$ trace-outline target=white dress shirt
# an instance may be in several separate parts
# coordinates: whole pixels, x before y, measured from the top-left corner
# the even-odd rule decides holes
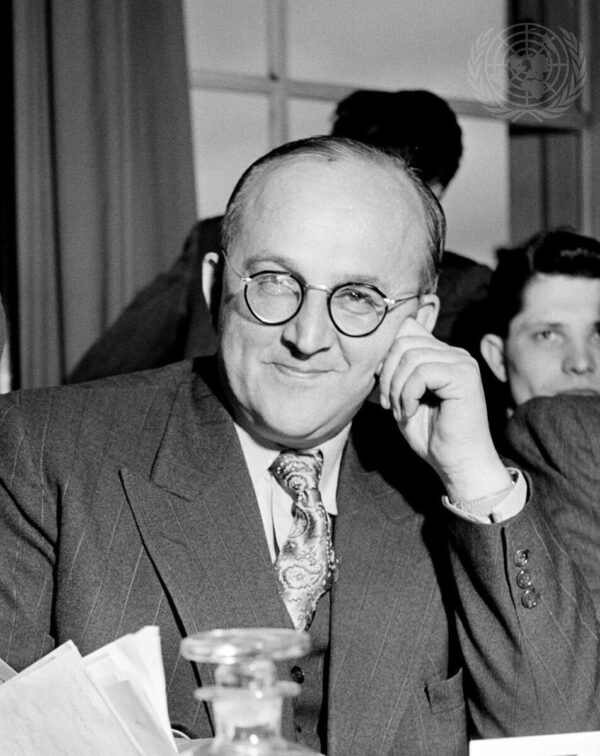
[[[236,429],[254,488],[272,560],[275,561],[278,552],[285,542],[293,523],[292,506],[292,497],[279,484],[268,470],[282,449],[274,447],[266,447],[260,444],[242,428],[235,423]],[[349,424],[334,437],[318,446],[323,455],[323,469],[319,485],[319,489],[324,506],[330,517],[337,515],[336,494],[342,455],[350,428]]]

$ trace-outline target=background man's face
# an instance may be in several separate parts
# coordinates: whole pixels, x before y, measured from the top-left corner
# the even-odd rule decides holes
[[[420,269],[426,254],[426,233],[422,207],[414,189],[405,178],[354,161],[326,162],[294,159],[270,168],[254,185],[246,203],[240,232],[228,252],[233,267],[244,275],[266,270],[290,271],[304,282],[332,287],[349,282],[373,283],[388,297],[419,292]],[[418,313],[419,299],[410,300],[389,313],[379,329],[367,337],[353,338],[338,333],[328,315],[326,293],[309,289],[299,313],[289,322],[276,326],[259,323],[246,308],[241,282],[226,266],[222,307],[219,318],[221,362],[238,422],[264,441],[299,448],[313,446],[334,435],[349,422],[375,384],[375,371],[388,351],[404,318]]]
[[[561,393],[600,393],[600,279],[544,274],[537,274],[528,285],[524,294],[522,310],[511,321],[504,349],[507,378],[512,396],[517,405],[536,396],[550,396]]]

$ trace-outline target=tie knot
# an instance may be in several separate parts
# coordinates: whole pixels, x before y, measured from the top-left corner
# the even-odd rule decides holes
[[[319,450],[302,452],[287,450],[280,453],[269,469],[278,482],[295,496],[318,487],[323,465],[323,453]]]

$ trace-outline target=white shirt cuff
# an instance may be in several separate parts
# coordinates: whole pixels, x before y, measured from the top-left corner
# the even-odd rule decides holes
[[[442,496],[442,502],[445,507],[461,518],[477,523],[486,524],[503,522],[518,514],[526,504],[528,497],[527,483],[523,474],[517,468],[507,467],[512,479],[512,484],[510,488],[487,497],[471,502],[465,501],[451,502],[446,495]]]

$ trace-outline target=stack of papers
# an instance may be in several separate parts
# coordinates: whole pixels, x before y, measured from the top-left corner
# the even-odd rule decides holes
[[[0,720],[0,751],[7,756],[84,754],[88,756],[166,756],[179,753],[170,727],[166,697],[166,690],[158,627],[146,627],[136,633],[127,635],[85,657],[81,656],[75,645],[70,640],[17,675],[4,662],[0,666]]]

